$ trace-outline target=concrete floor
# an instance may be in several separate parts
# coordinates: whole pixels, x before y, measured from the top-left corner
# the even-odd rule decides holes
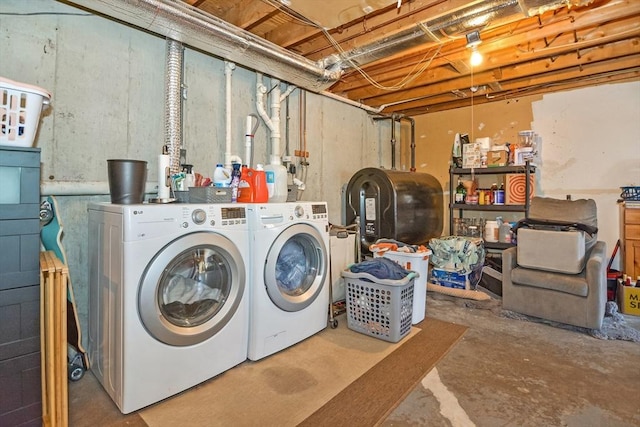
[[[452,426],[573,426],[577,427],[602,426],[640,426],[640,343],[598,339],[582,333],[533,322],[500,317],[495,310],[465,308],[449,300],[428,299],[427,314],[442,320],[467,325],[469,329],[461,340],[407,397],[384,422],[381,426],[422,426],[429,427]],[[627,324],[640,331],[640,317],[624,316]]]
[[[585,334],[538,323],[499,317],[499,309],[470,308],[448,299],[427,298],[427,316],[468,326],[468,330],[463,337],[381,425],[385,427],[399,426],[452,427],[481,426],[566,426],[572,427],[607,426],[640,426],[640,343],[597,339]],[[80,382],[70,384],[70,426],[91,426],[114,425],[145,426],[144,421],[134,413],[123,418],[92,375],[88,373]],[[624,316],[628,324],[640,331],[640,317]],[[92,405],[81,404],[89,398]]]

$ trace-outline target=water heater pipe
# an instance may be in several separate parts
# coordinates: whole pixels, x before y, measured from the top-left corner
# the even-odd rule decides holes
[[[415,151],[416,147],[415,136],[415,119],[401,115],[396,119],[400,122],[403,120],[409,121],[411,129],[410,134],[411,139],[410,142],[410,172],[416,172],[415,161]]]
[[[393,114],[390,116],[374,117],[373,119],[374,121],[387,120],[391,120],[391,142],[390,140],[391,146],[391,169],[394,170],[396,169],[395,162],[396,164],[395,155],[396,140],[395,125],[397,115]]]

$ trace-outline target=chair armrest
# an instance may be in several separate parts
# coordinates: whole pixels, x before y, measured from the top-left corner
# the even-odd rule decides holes
[[[606,268],[607,264],[606,249],[606,243],[603,241],[597,241],[596,243],[589,253],[586,264],[586,279],[590,288],[595,285],[606,289]]]
[[[503,273],[511,270],[517,266],[517,247],[512,247],[507,249],[502,252],[502,267]]]

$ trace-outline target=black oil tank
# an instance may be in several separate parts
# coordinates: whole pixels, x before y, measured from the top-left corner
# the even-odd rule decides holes
[[[444,216],[442,187],[438,180],[430,174],[373,168],[365,168],[355,173],[347,185],[345,197],[345,216],[346,224],[353,224],[359,216],[361,241],[363,253],[370,253],[369,246],[381,238],[393,239],[404,243],[418,245],[427,243],[430,238],[441,236]]]

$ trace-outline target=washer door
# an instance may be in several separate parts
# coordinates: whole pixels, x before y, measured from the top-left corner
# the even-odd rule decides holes
[[[279,235],[272,245],[267,256],[264,273],[264,280],[267,293],[274,304],[283,310],[291,312],[302,310],[314,302],[321,291],[327,274],[328,259],[326,247],[321,234],[313,227],[307,224],[296,224],[287,228]]]
[[[167,245],[155,256],[147,267],[141,280],[138,298],[138,307],[141,319],[145,327],[154,338],[169,345],[186,346],[197,344],[206,340],[214,335],[226,325],[235,314],[245,291],[245,268],[242,256],[234,243],[224,236],[210,232],[199,232],[180,237]]]

